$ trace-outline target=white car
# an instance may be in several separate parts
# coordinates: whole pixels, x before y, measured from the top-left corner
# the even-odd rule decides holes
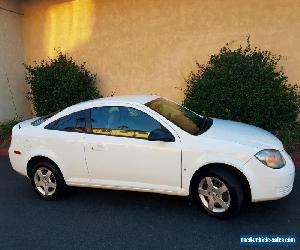
[[[248,200],[254,202],[279,199],[289,194],[293,187],[295,168],[291,158],[285,151],[281,142],[276,137],[264,130],[253,126],[237,122],[203,117],[173,102],[158,96],[149,95],[125,96],[103,98],[77,104],[53,115],[25,121],[18,124],[13,128],[11,145],[9,151],[10,160],[14,169],[21,174],[29,177],[36,193],[43,199],[54,199],[62,193],[66,186],[73,186],[128,190],[186,196],[197,202],[207,212],[218,217],[226,217],[239,211],[244,201]]]

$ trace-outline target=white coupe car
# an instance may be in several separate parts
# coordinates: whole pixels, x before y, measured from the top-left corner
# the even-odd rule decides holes
[[[25,121],[18,124],[13,128],[11,145],[9,151],[12,166],[18,172],[29,177],[36,193],[43,199],[53,199],[59,196],[67,186],[91,187],[128,190],[186,196],[195,201],[207,212],[218,217],[226,217],[239,211],[244,201],[248,200],[254,202],[279,199],[289,194],[292,190],[295,172],[294,164],[281,143],[276,137],[264,130],[253,126],[237,122],[203,117],[186,108],[164,98],[152,95],[124,96],[97,99],[77,104],[52,115]]]

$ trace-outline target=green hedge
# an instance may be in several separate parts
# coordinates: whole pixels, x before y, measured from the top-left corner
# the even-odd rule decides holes
[[[12,129],[15,125],[21,121],[21,118],[17,117],[16,118],[9,120],[5,122],[1,122],[0,125],[0,146],[8,147],[10,142],[10,138],[12,133]]]
[[[85,68],[85,64],[77,65],[72,58],[60,52],[59,51],[57,57],[53,59],[43,60],[39,65],[36,61],[33,66],[25,65],[26,71],[26,81],[30,86],[31,91],[28,94],[28,98],[32,101],[35,112],[39,116],[45,115],[60,110],[77,103],[83,101],[100,97],[100,95],[96,87],[96,75],[91,73],[90,71]]]
[[[296,86],[291,86],[288,82],[288,78],[279,66],[280,56],[275,56],[269,51],[264,51],[260,49],[251,47],[249,37],[245,47],[241,46],[236,49],[229,48],[228,44],[222,48],[218,54],[212,55],[206,65],[201,65],[197,63],[197,70],[192,72],[187,80],[187,87],[185,94],[184,105],[200,114],[207,116],[234,120],[249,123],[269,130],[280,129],[295,122],[300,108],[300,100],[298,91]]]

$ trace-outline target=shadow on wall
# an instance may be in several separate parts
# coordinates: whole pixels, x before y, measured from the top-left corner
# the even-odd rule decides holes
[[[49,57],[53,57],[56,53],[54,49],[58,49],[57,46],[59,44],[63,45],[63,50],[70,51],[75,49],[79,46],[89,41],[90,37],[91,37],[94,23],[94,8],[95,8],[93,0],[86,0],[84,1],[75,0],[71,1],[61,2],[52,5],[48,8],[45,14],[45,30],[47,31],[44,37],[44,42],[45,54],[49,56]]]

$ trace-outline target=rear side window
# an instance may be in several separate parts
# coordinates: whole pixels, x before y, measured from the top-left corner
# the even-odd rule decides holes
[[[57,130],[71,132],[86,132],[86,118],[85,111],[79,111],[66,116],[59,119],[49,124],[44,128],[46,129],[53,130]]]

